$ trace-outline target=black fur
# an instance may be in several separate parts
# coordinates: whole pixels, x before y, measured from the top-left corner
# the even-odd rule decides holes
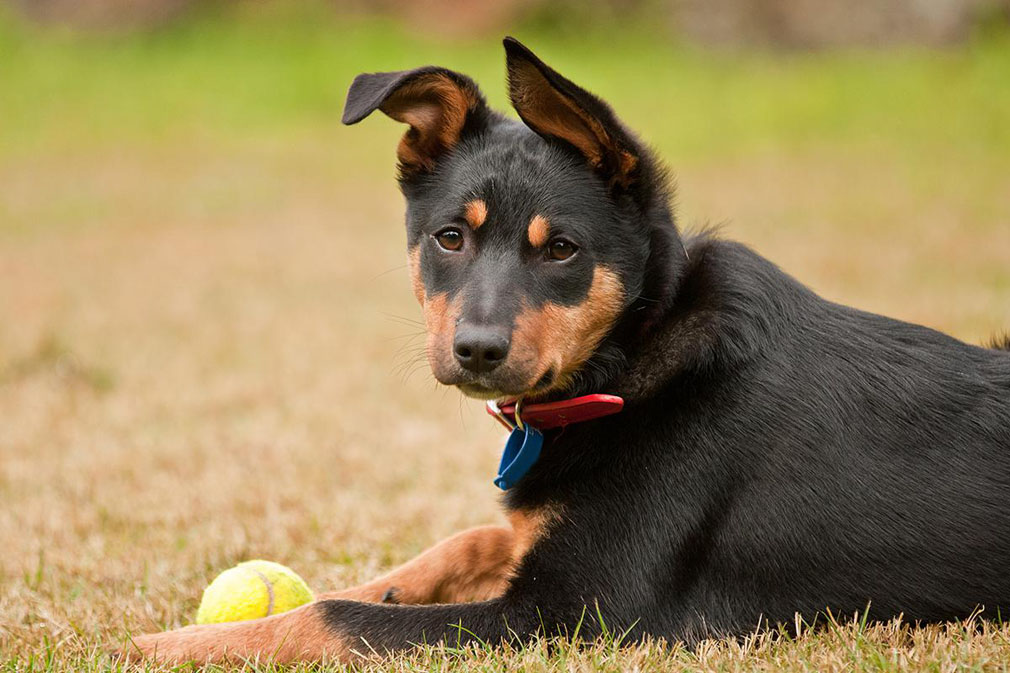
[[[592,261],[617,270],[627,291],[622,314],[605,340],[559,397],[600,391],[625,396],[623,413],[551,433],[540,461],[504,499],[508,509],[558,511],[559,519],[523,559],[509,590],[501,598],[468,605],[406,606],[324,601],[317,608],[338,632],[362,637],[376,649],[400,649],[418,641],[525,638],[539,631],[571,633],[588,609],[582,633],[597,634],[596,609],[614,630],[678,640],[747,632],[760,622],[791,623],[798,612],[809,621],[826,610],[850,616],[869,607],[870,618],[936,622],[966,617],[981,606],[989,616],[1010,608],[1010,353],[968,345],[929,329],[827,302],[744,246],[704,235],[681,241],[669,209],[666,176],[605,104],[551,70],[517,42],[506,41],[511,73],[523,59],[638,159],[633,171],[616,181],[613,160],[592,165],[574,144],[485,112],[430,172],[404,177],[411,247],[457,216],[461,203],[477,194],[487,199],[492,218],[472,242],[495,260],[446,261],[425,247],[421,258],[424,285],[431,292],[479,294],[507,323],[521,302],[572,305],[584,300]],[[531,213],[554,207],[558,226],[581,243],[588,266],[543,267],[524,256],[520,234]],[[370,86],[360,100],[351,89],[345,122],[362,119],[380,95]],[[1010,337],[993,346],[1010,351]]]

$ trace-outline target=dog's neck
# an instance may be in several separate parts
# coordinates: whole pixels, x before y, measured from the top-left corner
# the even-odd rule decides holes
[[[759,318],[763,311],[785,310],[781,307],[763,306],[766,299],[760,283],[741,282],[733,279],[751,273],[764,274],[772,265],[741,246],[727,247],[709,235],[701,235],[685,242],[683,264],[676,267],[679,274],[669,282],[666,293],[661,295],[662,310],[655,309],[644,318],[639,318],[633,305],[626,318],[588,362],[577,385],[559,397],[571,397],[593,393],[608,393],[621,396],[628,404],[653,397],[684,375],[736,366],[754,357],[775,340]],[[781,280],[792,287],[793,282],[782,273]],[[738,274],[726,273],[727,268],[737,268]],[[640,309],[638,315],[647,313],[647,309]]]

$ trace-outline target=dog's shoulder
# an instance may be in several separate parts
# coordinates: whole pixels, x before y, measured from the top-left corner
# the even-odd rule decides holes
[[[678,287],[674,309],[635,345],[631,365],[623,385],[642,395],[683,374],[704,373],[707,377],[725,379],[746,370],[780,376],[785,368],[796,370],[794,374],[818,377],[845,376],[885,384],[878,379],[885,376],[897,388],[914,379],[934,379],[937,385],[965,379],[990,380],[998,385],[1010,375],[1010,360],[1003,351],[973,346],[931,328],[856,309],[825,299],[748,246],[705,232],[684,239],[689,261]]]

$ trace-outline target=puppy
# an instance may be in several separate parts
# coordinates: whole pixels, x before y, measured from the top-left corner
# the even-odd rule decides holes
[[[388,652],[443,640],[522,641],[536,634],[599,634],[598,613],[612,631],[692,642],[825,612],[935,622],[1010,609],[1010,340],[990,349],[972,346],[931,330],[827,302],[739,243],[678,234],[663,169],[605,103],[554,71],[519,42],[505,39],[510,96],[521,123],[491,111],[473,80],[440,67],[360,75],[351,85],[342,121],[354,125],[376,110],[410,126],[398,145],[399,182],[407,202],[407,241],[414,291],[425,313],[431,369],[438,380],[476,398],[522,401],[497,413],[514,432],[499,478],[510,527],[480,527],[456,535],[375,582],[329,595],[292,612],[250,622],[194,627],[138,638],[135,651],[169,661],[261,656],[286,661],[327,658],[349,660],[358,652]]]

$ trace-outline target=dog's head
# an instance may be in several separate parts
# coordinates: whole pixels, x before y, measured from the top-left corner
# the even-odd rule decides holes
[[[543,396],[570,386],[632,306],[644,301],[656,303],[660,297],[642,297],[651,286],[670,280],[654,269],[672,245],[680,246],[669,212],[662,174],[637,140],[625,129],[605,103],[557,73],[516,40],[505,39],[510,98],[523,123],[509,120],[488,108],[476,84],[466,76],[438,67],[358,76],[349,89],[343,123],[354,124],[377,109],[410,127],[398,145],[400,183],[407,202],[408,250],[415,293],[424,310],[428,334],[427,353],[435,378],[474,397]]]

